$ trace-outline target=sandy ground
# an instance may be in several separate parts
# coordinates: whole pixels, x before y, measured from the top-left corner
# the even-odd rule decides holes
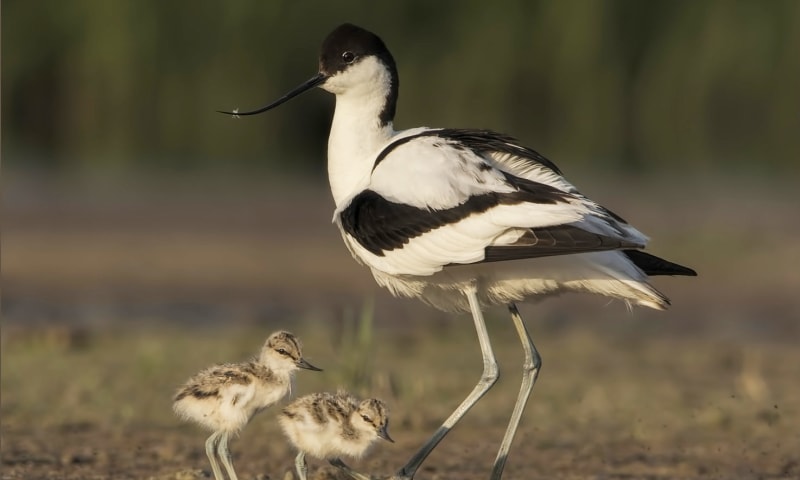
[[[326,369],[322,374],[300,373],[297,394],[341,387],[384,398],[391,407],[393,444],[382,444],[354,467],[379,477],[397,470],[470,390],[480,374],[479,350],[468,317],[452,317],[407,300],[393,299],[375,287],[370,276],[350,259],[330,221],[331,204],[322,185],[317,189],[245,187],[234,191],[212,183],[86,187],[21,178],[7,192],[3,210],[2,479],[207,478],[210,470],[202,448],[206,433],[173,417],[169,397],[184,379],[209,363],[246,359],[273,329],[288,328],[302,336],[311,361]],[[655,282],[674,300],[669,313],[634,310],[600,299],[571,296],[523,306],[522,311],[544,359],[544,367],[508,462],[506,478],[800,478],[800,304],[797,300],[800,227],[794,220],[791,188],[742,189],[736,179],[709,192],[701,179],[676,191],[670,182],[631,185],[605,184],[600,181],[586,190],[653,236],[653,251],[694,266],[702,275],[695,279],[659,279]],[[474,479],[487,477],[518,388],[521,352],[503,309],[491,310],[487,319],[504,377],[432,454],[416,477],[422,479]],[[279,434],[272,409],[258,416],[231,446],[240,479],[289,478],[294,454]],[[312,461],[312,478],[339,478],[331,468]]]

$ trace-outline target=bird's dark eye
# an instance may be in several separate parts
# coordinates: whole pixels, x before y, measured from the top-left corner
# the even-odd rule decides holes
[[[370,423],[372,422],[371,418],[369,416],[365,415],[361,415],[361,417],[365,422]]]
[[[352,64],[356,57],[354,53],[349,51],[347,51],[342,54],[342,60],[347,64]]]
[[[284,349],[283,348],[279,348],[278,350],[277,348],[277,352],[282,355],[288,355],[288,352]]]

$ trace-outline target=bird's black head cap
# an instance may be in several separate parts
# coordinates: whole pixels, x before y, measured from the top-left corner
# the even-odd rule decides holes
[[[380,119],[383,124],[393,121],[399,89],[399,77],[394,59],[382,40],[375,34],[353,24],[345,23],[336,28],[327,36],[322,45],[319,62],[320,72],[329,77],[345,70],[365,57],[374,56],[384,64],[390,73],[391,81],[390,94],[385,107],[380,115]]]

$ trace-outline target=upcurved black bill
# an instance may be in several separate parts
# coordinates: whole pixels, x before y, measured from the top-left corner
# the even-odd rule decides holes
[[[245,112],[231,111],[216,111],[219,113],[227,114],[236,116],[255,115],[267,111],[284,103],[294,97],[323,83],[328,77],[322,73],[319,73],[313,77],[270,104],[259,109]]]

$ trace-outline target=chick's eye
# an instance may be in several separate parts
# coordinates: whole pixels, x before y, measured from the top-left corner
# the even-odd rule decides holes
[[[372,421],[370,417],[366,415],[362,415],[361,418],[366,422],[371,423]]]
[[[281,348],[277,349],[277,352],[282,355],[287,355],[288,353],[285,349]]]
[[[355,54],[349,51],[347,51],[342,54],[342,60],[347,64],[351,64],[355,59]]]

